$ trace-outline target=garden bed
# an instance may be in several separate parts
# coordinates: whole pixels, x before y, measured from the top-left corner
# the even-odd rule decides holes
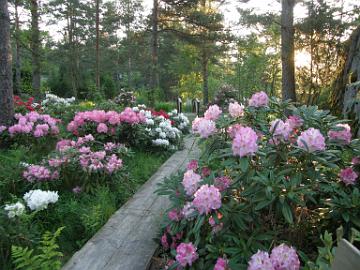
[[[123,109],[111,102],[101,106],[114,108],[108,111],[94,107],[90,110],[83,109],[82,105],[74,105],[72,101],[55,99],[53,104],[48,103],[29,112],[15,114],[16,121],[11,126],[0,126],[0,206],[0,269],[49,269],[58,269],[98,231],[107,221],[165,161],[175,151],[182,148],[184,134],[188,129],[188,121],[186,117],[175,112],[154,111],[143,106]]]

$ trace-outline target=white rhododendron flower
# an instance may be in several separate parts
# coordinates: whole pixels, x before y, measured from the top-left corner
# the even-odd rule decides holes
[[[23,198],[26,202],[28,207],[32,210],[42,210],[47,208],[48,204],[57,202],[59,197],[58,192],[48,191],[43,191],[39,189],[35,189],[37,190],[32,190],[26,193],[23,197]]]

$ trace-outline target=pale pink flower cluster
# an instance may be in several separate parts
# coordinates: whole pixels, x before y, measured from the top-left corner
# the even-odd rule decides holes
[[[268,105],[269,99],[267,95],[264,91],[259,91],[261,92],[254,93],[250,99],[249,100],[249,106],[254,107],[264,107]]]
[[[258,137],[256,133],[252,128],[248,127],[239,127],[237,131],[233,140],[232,145],[233,154],[236,156],[244,157],[245,156],[253,155],[258,149],[257,141]]]
[[[229,114],[234,118],[242,117],[244,114],[244,107],[243,105],[238,103],[239,102],[233,102],[235,103],[230,103],[229,106],[228,111],[229,109]]]
[[[309,152],[320,151],[324,151],[326,146],[324,137],[318,129],[310,128],[301,133],[297,140],[297,143],[299,147]]]
[[[194,170],[189,170],[185,172],[182,182],[183,185],[187,195],[190,196],[192,196],[198,188],[199,187],[199,183],[201,180],[201,176],[193,171]]]
[[[79,156],[79,161],[82,168],[87,171],[91,172],[103,170],[110,174],[118,170],[122,167],[122,160],[118,158],[115,154],[110,155],[112,156],[107,156],[107,155],[106,151],[99,151],[93,152],[89,150],[88,154],[84,152],[84,153]]]
[[[108,133],[113,134],[115,131],[115,127],[122,123],[135,124],[144,123],[146,119],[145,115],[141,112],[135,112],[130,108],[126,108],[123,112],[119,113],[115,111],[109,111],[105,112],[104,110],[95,110],[91,111],[79,112],[75,115],[74,119],[67,125],[67,130],[74,133],[77,133],[79,128],[89,123],[93,123],[96,124],[96,129],[98,133]]]
[[[11,137],[17,134],[30,134],[36,137],[43,137],[49,135],[56,135],[60,132],[57,124],[60,121],[54,118],[49,115],[45,114],[40,114],[37,112],[33,111],[24,115],[20,114],[15,114],[15,118],[19,121],[17,123],[9,127],[8,131]]]
[[[193,214],[195,210],[194,206],[192,202],[187,202],[184,206],[182,210],[181,211],[181,215],[186,219],[191,219],[191,217]]]
[[[205,138],[207,138],[212,135],[217,131],[215,122],[213,120],[209,120],[205,118],[197,118],[193,121],[192,128],[193,132],[201,135],[200,136],[200,137]]]
[[[190,266],[198,259],[198,255],[196,249],[192,243],[191,242],[189,243],[182,243],[177,247],[176,251],[177,255],[176,256],[176,260],[181,266],[186,267],[187,265]]]
[[[84,144],[91,142],[95,140],[93,136],[90,134],[89,134],[82,137],[78,137],[76,141],[65,139],[63,139],[57,142],[56,149],[56,150],[60,152],[64,152],[69,149],[72,148],[79,148]]]
[[[23,176],[26,180],[30,182],[39,181],[45,181],[57,179],[59,178],[59,174],[58,171],[51,172],[49,169],[43,166],[37,165],[31,165],[26,168],[27,169],[23,172]]]
[[[347,185],[354,185],[356,181],[357,177],[358,179],[358,175],[351,167],[347,167],[349,168],[342,169],[339,174],[340,179]]]
[[[219,117],[221,115],[222,111],[219,107],[218,105],[211,105],[206,111],[204,114],[204,118],[208,120],[216,121]]]
[[[121,159],[116,156],[118,155],[113,154],[108,158],[107,163],[105,166],[106,170],[109,174],[111,174],[115,171],[119,170],[122,166],[123,164]]]
[[[257,253],[252,256],[248,266],[248,270],[300,270],[300,262],[297,254],[295,249],[284,244],[281,244],[273,249],[270,256],[267,252],[259,250]]]
[[[6,130],[8,128],[6,126],[0,125],[0,134]]]
[[[340,141],[346,144],[350,144],[352,135],[350,126],[347,124],[338,124],[337,123],[336,128],[342,129],[337,131],[333,130],[328,131],[328,135],[331,140],[335,140]]]
[[[270,142],[278,145],[279,141],[287,141],[289,138],[293,129],[287,119],[285,122],[280,119],[275,119],[277,120],[273,120],[270,124],[270,134],[271,132],[273,136]]]
[[[239,124],[236,124],[229,126],[227,130],[227,132],[232,139],[235,138],[236,135],[239,131],[242,126]]]
[[[299,270],[300,268],[300,262],[297,254],[295,249],[284,244],[282,244],[272,249],[270,257],[270,259],[273,265],[275,270]]]
[[[210,186],[206,184],[207,185],[203,185],[195,192],[194,197],[193,204],[196,208],[200,214],[207,214],[211,212],[213,210],[219,209],[221,206],[221,195],[220,191],[216,187],[212,185]]]
[[[147,120],[146,119],[145,115],[141,112],[136,112],[130,108],[128,107],[126,108],[125,108],[123,112],[120,113],[120,120],[123,122],[130,124],[136,124],[143,123]]]
[[[232,181],[230,177],[226,176],[221,176],[223,177],[216,177],[214,180],[214,184],[219,190],[221,192],[225,190],[230,186]]]
[[[228,264],[227,260],[224,260],[226,259],[219,257],[221,258],[218,258],[214,267],[214,270],[226,270],[228,266]]]

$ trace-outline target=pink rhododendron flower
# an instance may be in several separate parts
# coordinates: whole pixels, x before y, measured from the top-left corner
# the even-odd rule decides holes
[[[7,129],[7,127],[3,125],[1,125],[0,128],[0,134]]]
[[[352,164],[355,165],[356,165],[360,164],[360,157],[353,157],[351,161]]]
[[[198,161],[196,160],[191,160],[187,165],[187,169],[190,170],[196,171],[198,168]]]
[[[167,239],[167,235],[168,234],[164,233],[161,238],[161,243],[163,247],[165,250],[169,249],[169,244]]]
[[[204,114],[204,117],[205,119],[214,121],[218,119],[222,112],[218,105],[211,105],[213,106],[209,106],[209,107]]]
[[[97,132],[100,133],[106,133],[108,132],[108,128],[106,124],[102,123],[98,124],[97,128]]]
[[[196,132],[203,138],[207,138],[217,132],[215,121],[204,119],[206,118],[201,118],[199,122],[197,123],[197,127]]]
[[[186,219],[190,219],[191,215],[193,214],[195,210],[194,206],[192,202],[187,202],[184,206],[182,210],[181,211],[181,215]]]
[[[73,188],[72,191],[73,193],[77,194],[82,192],[82,188],[78,186],[77,186]]]
[[[229,113],[233,118],[242,117],[244,114],[244,106],[239,104],[238,102],[233,102],[235,103],[230,103],[229,106]]]
[[[56,150],[61,151],[59,152],[63,152],[66,151],[69,147],[73,146],[71,144],[72,141],[67,139],[63,139],[59,141],[58,141],[56,146]]]
[[[289,137],[292,130],[292,129],[289,124],[290,123],[284,122],[280,119],[276,119],[270,123],[270,132],[274,135],[272,136],[279,139],[288,140]]]
[[[300,262],[297,254],[295,249],[284,244],[282,244],[272,249],[270,257],[271,262],[274,267],[274,270],[299,270],[300,268]]]
[[[332,140],[337,140],[342,142],[346,144],[348,144],[351,142],[351,138],[352,134],[351,133],[351,129],[349,125],[347,124],[337,124],[336,126],[337,128],[341,128],[343,130],[334,131],[336,130],[330,130],[328,133],[329,138]]]
[[[115,171],[119,170],[122,166],[122,161],[121,159],[116,156],[118,155],[112,154],[108,160],[107,164],[105,166],[106,169],[109,174],[113,173]]]
[[[232,139],[236,137],[235,136],[239,131],[242,126],[239,124],[235,124],[230,126],[229,127],[227,130],[227,132]]]
[[[49,159],[48,162],[49,166],[56,168],[61,166],[62,164],[66,162],[66,158],[51,158],[53,159]]]
[[[180,212],[176,209],[172,209],[172,210],[168,212],[168,216],[170,220],[175,221],[180,221],[181,219],[181,212]]]
[[[195,133],[199,132],[198,131],[198,126],[200,122],[203,118],[199,118],[198,116],[193,120],[192,125],[192,131]]]
[[[256,254],[252,255],[252,256],[248,264],[248,266],[247,270],[275,270],[275,269],[271,261],[268,253],[264,251],[260,251],[260,249]]]
[[[193,204],[197,209],[200,214],[207,214],[213,210],[219,209],[221,206],[221,194],[219,190],[214,186],[212,185],[210,186],[206,184],[207,185],[203,185],[195,192],[194,197]]]
[[[211,169],[208,167],[204,167],[201,169],[201,173],[202,177],[206,177],[210,175],[211,173]]]
[[[191,266],[198,258],[198,253],[197,255],[196,249],[192,243],[191,242],[189,243],[182,243],[177,247],[176,251],[177,255],[176,256],[176,260],[181,266],[186,267],[187,265]]]
[[[325,139],[318,129],[310,128],[301,133],[297,140],[297,143],[299,147],[309,152],[320,151],[324,151],[325,149]]]
[[[144,122],[146,119],[143,114],[135,112],[130,108],[128,107],[124,109],[124,111],[120,113],[120,118],[121,122],[125,122],[131,124],[138,124]]]
[[[29,165],[23,173],[23,177],[28,181],[30,182],[39,181],[45,181],[54,179],[50,170],[43,166],[37,165]]]
[[[260,92],[254,93],[250,99],[249,100],[249,106],[256,107],[264,107],[268,105],[269,99],[266,93],[262,91]]]
[[[216,186],[219,190],[221,192],[225,190],[230,186],[232,181],[230,177],[226,176],[221,176],[223,177],[216,177],[214,181],[215,188]]]
[[[292,115],[291,117],[290,115],[286,121],[286,122],[290,127],[291,129],[295,129],[300,127],[302,126],[304,121],[303,120],[303,119],[296,115]]]
[[[226,270],[228,266],[228,264],[227,260],[224,260],[226,259],[219,257],[221,258],[218,258],[214,267],[214,270]]]
[[[341,180],[342,181],[347,185],[354,185],[358,176],[358,174],[350,167],[343,169],[340,172],[339,176]]]
[[[240,127],[237,131],[233,140],[232,145],[233,154],[236,156],[237,155],[241,157],[252,155],[258,150],[257,139],[258,138],[256,133],[252,128],[248,127]]]
[[[199,186],[199,182],[201,181],[201,177],[198,173],[197,175],[193,170],[187,170],[189,171],[185,172],[182,183],[186,192],[186,193],[188,196],[192,196],[198,188]]]

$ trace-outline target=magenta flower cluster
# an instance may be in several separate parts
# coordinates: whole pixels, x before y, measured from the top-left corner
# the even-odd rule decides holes
[[[23,176],[27,181],[32,182],[37,181],[41,182],[46,181],[57,179],[59,178],[59,172],[55,170],[56,171],[52,172],[47,168],[45,166],[35,165],[31,165],[26,168],[27,169],[23,172]]]
[[[269,99],[266,93],[262,91],[256,93],[255,92],[249,100],[249,106],[258,108],[259,107],[264,107],[268,105]]]
[[[349,125],[347,124],[337,124],[336,127],[337,128],[341,130],[330,130],[328,133],[328,135],[331,140],[336,140],[346,144],[349,144],[351,141],[352,134],[351,133],[351,129]]]
[[[221,258],[218,258],[214,267],[214,270],[226,270],[228,266],[228,263],[226,259],[219,257]]]
[[[358,175],[351,167],[347,167],[349,168],[342,169],[339,174],[340,180],[346,184],[344,185],[354,185],[356,181],[357,177],[358,179]]]
[[[198,259],[198,254],[194,246],[191,242],[189,243],[182,243],[177,247],[176,251],[177,255],[176,256],[176,260],[181,266],[186,267],[187,265],[190,266]]]
[[[8,131],[11,137],[17,134],[29,134],[37,138],[42,137],[49,135],[56,135],[59,133],[59,129],[57,125],[60,120],[53,118],[49,115],[45,114],[40,114],[37,112],[33,111],[24,115],[20,114],[15,114],[15,118],[17,119],[17,123],[9,127],[8,126]]]
[[[235,156],[239,156],[241,157],[253,155],[258,149],[257,141],[258,137],[256,133],[252,128],[248,127],[244,127],[240,126],[236,131],[235,136],[232,143],[232,147],[233,153]]]
[[[309,128],[301,133],[297,140],[297,143],[299,147],[309,152],[320,151],[324,151],[326,146],[324,137],[318,129],[313,128]]]
[[[230,187],[232,181],[230,177],[226,176],[221,176],[223,177],[216,177],[214,181],[214,183],[215,187],[219,189],[220,192],[224,191],[228,188]]]
[[[110,111],[106,112],[103,110],[95,110],[91,111],[79,112],[75,115],[74,119],[67,125],[67,130],[76,134],[78,131],[78,129],[89,123],[92,123],[96,125],[96,131],[99,133],[108,133],[112,134],[115,133],[115,127],[122,123],[135,124],[143,123],[147,120],[143,113],[134,111],[130,108],[125,108],[123,112],[119,113],[114,111]]]
[[[297,254],[295,249],[284,244],[282,244],[272,249],[270,257],[267,252],[263,251],[259,251],[251,257],[248,266],[248,270],[300,270],[300,262]]]
[[[203,185],[195,192],[194,197],[193,204],[200,214],[207,214],[211,212],[213,210],[219,209],[221,206],[221,194],[219,190],[219,189],[212,185],[210,186],[206,184],[207,185]]]

